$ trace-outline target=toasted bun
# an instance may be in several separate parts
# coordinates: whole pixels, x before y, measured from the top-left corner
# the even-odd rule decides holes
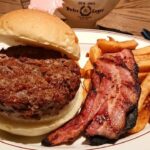
[[[81,107],[81,106],[83,103],[84,99],[83,94],[84,90],[81,84],[80,87],[75,97],[68,106],[67,106],[61,111],[60,115],[56,116],[52,118],[46,119],[46,121],[45,122],[41,122],[37,120],[38,121],[31,122],[33,121],[22,122],[22,120],[13,120],[9,117],[3,116],[1,113],[0,118],[0,129],[8,132],[13,134],[25,136],[37,136],[45,134],[56,129],[74,117],[77,113]]]
[[[20,10],[13,11],[11,12],[6,14],[1,17],[0,18],[0,35],[5,36],[16,41],[18,41],[25,45],[40,46],[46,48],[50,50],[52,49],[60,52],[67,55],[68,57],[73,59],[78,60],[80,56],[80,52],[78,42],[78,40],[74,32],[70,27],[57,17],[49,14],[48,13],[36,10],[22,9]]]

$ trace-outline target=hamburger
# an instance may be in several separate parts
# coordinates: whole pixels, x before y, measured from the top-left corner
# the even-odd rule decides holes
[[[16,135],[29,136],[37,136],[45,134],[56,129],[74,117],[79,110],[82,104],[84,99],[82,94],[83,90],[80,78],[80,69],[77,60],[79,60],[80,52],[78,40],[73,30],[66,24],[57,17],[41,11],[35,10],[23,9],[10,12],[4,15],[0,19],[0,39],[1,43],[0,60],[0,129]]]

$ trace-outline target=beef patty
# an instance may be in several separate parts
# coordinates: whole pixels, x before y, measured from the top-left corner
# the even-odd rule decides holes
[[[44,49],[39,51],[35,48],[23,46],[18,46],[10,48],[6,51],[2,50],[0,56],[0,111],[8,115],[10,114],[15,117],[19,117],[25,119],[40,119],[44,116],[51,116],[59,113],[59,111],[73,99],[79,87],[80,83],[80,70],[78,66],[75,61],[61,57],[56,54],[55,57],[48,58]],[[14,52],[15,48],[17,52],[17,56]],[[28,52],[32,50],[32,55]],[[18,54],[18,48],[21,51]]]

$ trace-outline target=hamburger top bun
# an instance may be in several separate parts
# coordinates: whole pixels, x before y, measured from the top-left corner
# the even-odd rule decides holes
[[[39,136],[50,132],[56,129],[61,126],[68,121],[74,117],[81,107],[82,103],[83,104],[85,97],[83,93],[86,91],[84,89],[81,84],[80,87],[75,97],[60,113],[60,114],[55,116],[51,118],[50,117],[46,119],[47,120],[41,122],[37,120],[38,121],[29,121],[29,120],[25,122],[19,119],[15,120],[8,116],[9,117],[2,115],[4,114],[0,114],[0,129],[8,132],[13,134],[25,136]]]
[[[20,42],[25,45],[40,46],[46,48],[50,50],[52,49],[60,52],[67,55],[69,58],[73,59],[78,60],[80,56],[80,51],[78,43],[78,40],[74,32],[70,27],[57,17],[49,14],[48,13],[36,10],[24,9],[20,9],[22,10],[16,10],[8,13],[0,17],[0,35],[15,40],[16,42]]]

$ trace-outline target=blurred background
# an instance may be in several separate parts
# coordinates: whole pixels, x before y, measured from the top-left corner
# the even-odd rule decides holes
[[[120,0],[119,4],[117,5],[115,9],[102,19],[97,21],[97,24],[99,29],[114,30],[130,33],[136,35],[141,35],[141,32],[143,28],[150,28],[150,0]],[[0,0],[0,15],[12,10],[23,8],[27,8],[28,4],[29,4],[29,0]],[[59,15],[62,17],[59,13],[58,15]]]

